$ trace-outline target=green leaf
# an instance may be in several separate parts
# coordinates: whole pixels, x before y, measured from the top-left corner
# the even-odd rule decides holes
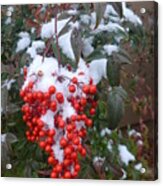
[[[109,80],[110,85],[113,86],[118,86],[120,83],[120,64],[113,61],[108,61],[107,66],[107,76]]]
[[[113,52],[113,60],[116,62],[122,64],[120,65],[127,64],[131,64],[131,59],[129,55],[125,50],[121,49],[120,48],[118,54],[117,52]]]
[[[114,87],[110,92],[108,98],[108,114],[109,124],[109,128],[114,129],[117,127],[122,118],[124,114],[125,109],[125,105],[124,102],[127,97],[127,94],[125,90],[120,86],[116,87]]]
[[[103,18],[104,13],[106,8],[106,3],[95,3],[94,5],[94,9],[96,13],[96,24],[94,29],[96,29],[100,23],[102,18]]]
[[[76,63],[78,63],[81,55],[82,47],[82,40],[81,35],[78,29],[76,28],[74,28],[73,32],[72,30],[71,39],[71,43],[74,54],[75,55]]]
[[[6,136],[6,142],[10,144],[13,143],[17,142],[18,140],[16,136],[12,133],[7,133]]]

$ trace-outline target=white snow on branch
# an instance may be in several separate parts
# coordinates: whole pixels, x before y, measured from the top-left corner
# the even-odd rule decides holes
[[[45,47],[45,42],[41,40],[36,40],[38,41],[33,41],[32,44],[32,46],[27,49],[27,53],[30,54],[31,58],[35,58],[35,57],[37,54],[37,50],[39,49],[43,50]]]
[[[127,167],[130,161],[135,161],[135,156],[130,152],[129,151],[127,147],[128,146],[122,145],[118,145],[118,148],[121,161],[122,161]]]
[[[109,135],[113,132],[109,129],[107,128],[103,128],[105,129],[102,129],[100,134],[102,138],[103,137],[106,135]]]
[[[61,48],[63,53],[69,58],[73,60],[75,60],[75,58],[72,47],[71,42],[71,38],[72,30],[70,30],[70,31],[60,37],[59,38],[58,43],[59,41],[59,45]]]
[[[104,16],[105,18],[109,18],[110,16],[111,15],[118,16],[118,14],[115,9],[114,9],[112,5],[108,4],[106,7],[104,14]]]
[[[119,51],[119,47],[117,45],[113,45],[109,44],[108,45],[104,45],[103,47],[105,51],[108,55],[108,56],[112,55],[113,52],[118,52]]]
[[[138,16],[130,9],[126,7],[126,3],[124,2],[122,2],[123,15],[124,15],[126,21],[128,21],[134,24],[135,26],[142,25],[142,22],[139,16]]]
[[[50,110],[47,110],[46,114],[41,116],[41,119],[44,123],[45,121],[46,126],[47,124],[49,128],[52,129],[54,128],[54,117],[55,113]]]
[[[13,83],[17,81],[14,79],[9,79],[11,80],[7,79],[6,79],[3,84],[2,87],[2,88],[6,87],[8,91],[9,90],[10,90]]]
[[[22,51],[23,50],[29,46],[31,42],[31,40],[29,34],[26,32],[23,32],[19,33],[19,35],[20,39],[18,40],[17,45],[16,52]]]
[[[125,32],[125,29],[121,26],[119,25],[121,24],[110,22],[108,24],[104,25],[105,24],[101,24],[97,27],[98,28],[91,32],[95,34],[105,31],[110,32],[116,32],[120,31]]]
[[[97,84],[98,84],[103,77],[106,78],[106,73],[107,59],[105,58],[101,58],[103,59],[99,59],[91,61],[90,65],[89,63],[90,70],[89,68],[90,75],[92,78],[94,83]]]
[[[93,45],[92,47],[93,37],[90,37],[83,40],[83,50],[82,51],[84,56],[86,57],[90,55],[94,50],[94,49]]]
[[[42,25],[41,32],[41,37],[42,39],[47,38],[48,38],[52,37],[55,33],[55,19],[53,19],[55,18],[51,19],[51,21]],[[57,34],[59,33],[70,19],[71,18],[66,18],[68,19],[58,20],[57,23]]]

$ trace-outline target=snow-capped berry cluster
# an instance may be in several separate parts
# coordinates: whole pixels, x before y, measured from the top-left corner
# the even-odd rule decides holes
[[[48,164],[52,166],[51,178],[73,178],[77,177],[80,167],[78,159],[78,152],[83,156],[87,155],[82,140],[86,135],[86,127],[90,127],[94,124],[91,118],[94,115],[97,104],[94,97],[97,91],[96,86],[90,74],[90,67],[81,59],[76,71],[72,71],[71,66],[65,67],[59,66],[55,58],[46,58],[43,60],[42,56],[37,55],[32,64],[24,69],[25,81],[20,94],[25,103],[22,107],[22,111],[24,114],[23,119],[26,123],[28,127],[26,134],[28,140],[32,142],[37,142],[41,148],[48,153]]]

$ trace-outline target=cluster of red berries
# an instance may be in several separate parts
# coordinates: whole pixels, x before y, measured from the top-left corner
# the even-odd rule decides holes
[[[70,82],[67,88],[69,92],[69,96],[65,97],[62,92],[58,92],[54,84],[50,86],[47,92],[36,91],[34,87],[36,82],[29,81],[27,86],[20,91],[20,95],[25,103],[22,107],[23,119],[26,123],[29,129],[26,132],[27,139],[32,142],[37,142],[41,149],[48,153],[48,163],[52,168],[50,176],[52,178],[75,178],[80,170],[80,166],[78,158],[78,154],[84,157],[86,154],[86,150],[82,144],[82,140],[86,135],[86,127],[91,127],[93,124],[92,118],[96,111],[97,102],[95,100],[94,96],[96,93],[96,88],[91,79],[89,84],[83,84],[79,83],[77,77],[73,77]],[[65,119],[62,114],[63,109],[65,100],[69,102],[75,111],[75,113]],[[54,113],[54,127],[49,129],[48,123],[46,123],[40,118],[46,114],[48,110]],[[55,151],[54,146],[58,145],[63,153],[63,157],[59,161],[55,155]],[[74,94],[79,90],[80,94]],[[84,114],[89,110],[88,115]],[[58,134],[60,137],[58,138]]]

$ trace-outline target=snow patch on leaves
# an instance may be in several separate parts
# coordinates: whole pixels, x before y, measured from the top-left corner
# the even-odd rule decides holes
[[[124,163],[127,167],[130,161],[135,161],[135,156],[130,152],[129,151],[127,147],[128,146],[123,145],[119,145],[118,148],[120,154],[120,158],[123,163]]]

